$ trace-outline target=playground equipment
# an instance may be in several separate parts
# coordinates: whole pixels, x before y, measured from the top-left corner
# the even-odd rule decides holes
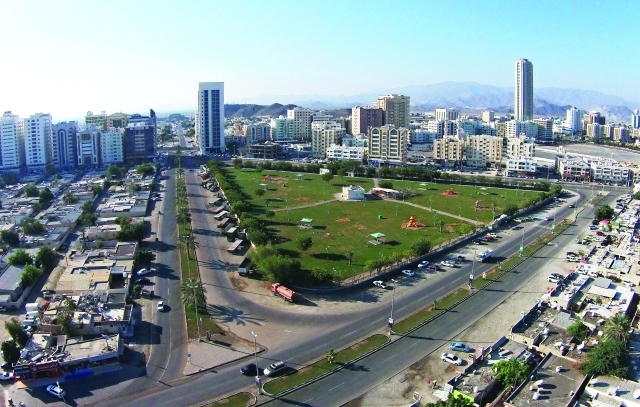
[[[453,191],[454,190],[450,188],[446,190],[445,189],[444,195],[449,196],[455,195],[457,194]]]
[[[476,200],[475,205],[476,208],[481,208],[481,205],[480,200]]]
[[[263,181],[271,181],[274,179],[269,175],[267,175],[263,177]]]
[[[409,221],[406,226],[408,227],[412,227],[417,228],[418,226],[417,222],[415,220],[414,216],[411,216]]]

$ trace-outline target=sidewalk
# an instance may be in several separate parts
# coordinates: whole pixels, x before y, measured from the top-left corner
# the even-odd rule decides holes
[[[188,360],[183,373],[188,376],[245,358],[251,357],[255,355],[254,347],[242,341],[237,341],[228,346],[207,340],[203,337],[201,341],[195,340],[191,340],[188,345]],[[257,351],[260,353],[264,351],[264,348],[258,346]]]

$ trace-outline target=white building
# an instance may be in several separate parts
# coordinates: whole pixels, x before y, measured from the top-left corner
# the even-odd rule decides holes
[[[458,120],[459,116],[459,110],[454,108],[436,108],[435,113],[435,119],[438,121],[442,120],[443,121],[454,121]]]
[[[537,132],[536,141],[541,142],[553,142],[553,120],[546,118],[537,118],[532,121],[537,125]]]
[[[404,128],[396,128],[392,126],[385,125],[380,127],[369,129],[368,155],[368,159],[378,160],[383,162],[404,163],[407,157],[407,146],[409,138],[408,129]]]
[[[579,109],[573,107],[567,110],[566,113],[565,127],[569,129],[574,135],[582,132],[582,122],[583,116]]]
[[[47,167],[52,164],[52,141],[53,137],[52,128],[52,120],[50,114],[37,113],[24,120],[24,139],[25,161],[29,171],[37,171],[42,172],[46,171]]]
[[[494,111],[488,110],[487,111],[483,111],[482,116],[482,121],[485,123],[490,123],[494,121]]]
[[[503,140],[501,137],[484,135],[472,135],[467,138],[465,144],[465,157],[467,165],[473,167],[486,167],[487,164],[500,164],[502,159]]]
[[[342,139],[342,146],[347,147],[362,147],[366,148],[368,145],[368,136],[361,134],[354,135],[346,134]]]
[[[433,120],[429,120],[426,127],[427,131],[431,133],[434,133],[440,136],[440,137],[444,136],[445,126],[445,122],[443,121]]]
[[[270,120],[271,134],[271,139],[275,141],[289,140],[293,140],[295,135],[295,125],[293,119],[287,118],[280,116],[279,118],[275,118]]]
[[[99,147],[100,133],[98,128],[91,126],[84,130],[77,133],[77,145],[76,149],[77,153],[77,165],[83,167],[95,167],[99,166]]]
[[[100,145],[101,147],[100,152],[102,165],[107,165],[112,163],[117,164],[124,162],[123,139],[123,135],[122,130],[115,128],[111,128],[106,131],[102,131],[100,135]]]
[[[332,145],[327,148],[326,156],[327,160],[334,161],[345,161],[345,160],[362,162],[363,158],[364,160],[366,156],[367,147],[349,147],[336,145]]]
[[[198,107],[195,137],[201,154],[218,153],[224,152],[226,148],[225,142],[224,87],[224,82],[200,82],[198,94]]]
[[[452,136],[448,136],[441,139],[436,139],[433,143],[433,159],[443,161],[446,163],[453,163],[451,164],[459,163],[463,160],[465,141]]]
[[[510,137],[506,138],[506,143],[505,158],[528,157],[535,157],[535,139],[523,136],[518,137]]]
[[[311,133],[312,111],[308,109],[300,107],[294,107],[296,108],[287,110],[287,117],[293,120],[294,126],[294,138],[304,141],[308,141],[311,137]]]
[[[0,119],[0,170],[4,172],[7,171],[19,171],[24,162],[24,152],[23,129],[24,123],[17,115],[13,115],[10,111],[6,111]]]
[[[626,185],[626,183],[632,179],[632,172],[631,168],[625,166],[613,160],[600,160],[590,162],[591,172],[591,181],[596,182],[622,184]]]
[[[589,164],[583,160],[572,158],[558,158],[556,161],[557,172],[562,180],[579,181],[589,181],[591,174],[591,168]]]
[[[271,139],[271,127],[269,123],[256,123],[256,124],[243,125],[243,132],[246,138],[246,143],[251,144],[260,143]]]
[[[365,192],[364,188],[358,185],[350,185],[348,186],[344,186],[342,190],[342,197],[348,200],[356,200],[360,201],[365,199]]]
[[[436,133],[430,132],[426,129],[419,129],[410,131],[410,144],[421,144],[432,143],[435,139],[443,137]]]
[[[534,138],[534,139],[538,137],[538,126],[535,122],[531,121],[525,121],[511,120],[506,122],[505,137],[518,137],[524,134],[527,137]]]
[[[312,137],[312,155],[316,158],[325,158],[327,155],[327,149],[334,144],[339,145],[342,143],[342,139],[346,134],[346,129],[343,128],[341,124],[334,121],[324,121],[320,122],[313,122],[311,127]]]
[[[76,121],[72,121],[68,122],[63,122],[55,124],[53,126],[52,153],[53,163],[56,168],[62,170],[66,170],[75,168],[76,162],[76,139],[78,126]]]
[[[534,116],[533,93],[533,66],[531,62],[526,59],[515,60],[515,99],[514,106],[515,120],[520,121],[524,121],[533,120]]]
[[[517,157],[507,159],[506,169],[509,174],[513,173],[522,174],[532,174],[536,173],[537,169],[537,165],[535,160],[529,157]]]

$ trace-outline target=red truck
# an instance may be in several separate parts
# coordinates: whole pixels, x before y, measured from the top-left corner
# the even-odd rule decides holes
[[[295,299],[297,295],[295,292],[282,285],[278,283],[275,283],[271,285],[271,292],[275,295],[277,295],[281,297],[285,300],[289,302],[294,302]]]

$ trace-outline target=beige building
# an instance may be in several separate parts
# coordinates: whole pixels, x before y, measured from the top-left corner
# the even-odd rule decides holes
[[[553,120],[546,118],[538,118],[533,120],[537,127],[537,136],[536,140],[540,142],[549,142],[553,141]]]
[[[294,138],[301,140],[308,141],[311,137],[312,110],[300,107],[294,107],[296,108],[287,110],[287,118],[292,119],[294,128]]]
[[[95,114],[94,115],[92,111],[88,111],[85,117],[85,124],[88,126],[92,126],[100,130],[107,130],[108,127],[106,126],[107,122],[107,116],[106,111],[103,111],[99,114]]]
[[[342,139],[346,134],[346,129],[342,127],[339,123],[332,121],[324,121],[320,122],[314,122],[311,127],[312,151],[313,158],[326,158],[328,148],[333,145],[339,145],[342,143]]]
[[[496,136],[501,137],[506,137],[507,135],[507,123],[505,122],[495,122]]]
[[[629,130],[624,126],[618,126],[614,128],[613,140],[615,141],[624,142],[628,142],[629,140]]]
[[[368,158],[374,160],[387,161],[397,163],[402,163],[406,160],[407,154],[407,146],[409,138],[409,130],[406,128],[396,128],[386,125],[380,127],[370,128],[368,134],[369,138],[368,145]]]
[[[489,164],[500,164],[502,159],[502,155],[503,139],[499,137],[486,135],[472,135],[467,138],[465,148],[465,154],[467,165],[474,167],[485,167]]]
[[[602,125],[601,125],[597,123],[590,123],[586,125],[586,133],[587,137],[594,138],[601,138],[602,136]]]
[[[382,109],[384,113],[384,125],[391,125],[397,128],[409,128],[410,119],[410,97],[402,95],[392,94],[385,96],[379,96],[377,103],[377,107]]]
[[[106,129],[115,128],[126,128],[129,122],[130,115],[125,113],[119,112],[106,116]]]
[[[434,140],[433,145],[433,159],[440,160],[447,162],[456,162],[460,163],[462,161],[464,153],[464,141],[454,137],[445,137],[441,139]]]
[[[534,139],[527,137],[520,136],[522,137],[506,137],[506,147],[505,154],[506,158],[529,157],[535,157],[535,143]]]
[[[486,110],[488,111],[483,111],[482,116],[482,121],[485,123],[490,123],[494,121],[494,111],[490,110]]]
[[[558,159],[556,166],[558,174],[562,180],[581,181],[589,181],[591,174],[591,169],[588,163],[582,160],[571,158],[567,158],[563,159]]]

